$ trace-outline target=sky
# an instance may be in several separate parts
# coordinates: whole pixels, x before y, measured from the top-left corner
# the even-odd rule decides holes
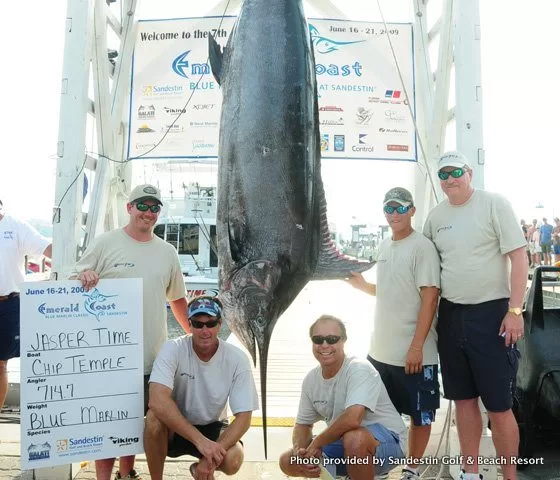
[[[505,195],[511,200],[518,215],[526,220],[560,214],[560,198],[556,173],[558,154],[553,144],[560,131],[560,98],[554,90],[560,83],[560,69],[557,57],[551,53],[558,41],[555,33],[560,12],[560,3],[556,0],[534,0],[530,2],[512,2],[508,0],[481,1],[483,114],[484,146],[486,153],[485,188]],[[3,155],[0,161],[0,197],[7,211],[23,219],[37,218],[49,220],[54,202],[58,121],[66,13],[66,1],[50,2],[32,0],[32,2],[11,2],[5,7],[0,36],[3,54],[4,74],[0,77],[3,111]],[[412,175],[416,165],[402,162],[358,161],[344,163],[324,161],[323,172],[331,220],[342,223],[382,221],[380,205],[384,192],[395,185],[412,185]],[[138,18],[163,18],[204,15],[205,11],[198,0],[139,0]],[[344,9],[349,19],[378,20],[377,2],[360,0],[334,1],[339,8]],[[387,21],[409,21],[413,0],[383,0],[381,4]],[[314,0],[316,7],[329,2],[323,0]],[[437,7],[439,0],[431,0],[430,5]],[[308,7],[308,14],[315,14],[313,7]]]

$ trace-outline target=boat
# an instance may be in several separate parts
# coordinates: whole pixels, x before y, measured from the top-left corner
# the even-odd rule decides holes
[[[218,294],[218,261],[216,245],[216,216],[217,198],[215,186],[202,186],[197,183],[191,183],[183,186],[184,193],[183,198],[163,197],[163,209],[154,231],[156,235],[174,246],[178,253],[187,292],[188,299],[201,295],[207,295],[214,296]]]

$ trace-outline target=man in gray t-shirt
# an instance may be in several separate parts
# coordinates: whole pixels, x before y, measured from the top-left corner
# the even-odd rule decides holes
[[[438,346],[445,397],[455,401],[457,427],[463,458],[475,460],[465,463],[461,478],[465,480],[479,479],[477,460],[482,429],[478,398],[482,399],[491,421],[497,458],[509,459],[502,466],[503,478],[516,479],[516,467],[509,460],[517,456],[519,439],[517,424],[512,412],[512,397],[511,386],[517,371],[518,353],[515,344],[523,335],[524,328],[521,308],[527,281],[528,269],[525,253],[526,241],[509,201],[500,195],[472,188],[473,172],[465,156],[457,152],[448,152],[441,157],[437,168],[441,187],[447,198],[430,212],[424,226],[424,234],[434,242],[441,259],[441,297],[438,313]]]
[[[388,472],[403,457],[406,443],[406,428],[400,416],[391,402],[386,389],[378,373],[370,363],[364,360],[348,357],[344,353],[346,330],[342,321],[333,316],[323,315],[310,326],[313,353],[320,365],[307,374],[303,382],[298,413],[293,434],[293,447],[280,456],[280,467],[287,476],[314,478],[319,476],[321,463],[327,470],[340,475],[348,474],[352,479],[373,478],[374,470],[376,475]],[[313,425],[320,420],[327,422],[327,428],[316,437],[312,436]]]

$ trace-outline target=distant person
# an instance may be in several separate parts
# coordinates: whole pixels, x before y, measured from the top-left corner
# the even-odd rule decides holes
[[[532,237],[533,253],[533,267],[535,268],[541,265],[542,261],[541,233],[541,225],[536,225],[533,231]]]
[[[474,188],[472,184],[473,171],[466,157],[458,152],[448,152],[441,157],[438,164],[438,175],[441,187],[447,198],[429,212],[424,227],[424,234],[434,242],[441,259],[441,299],[439,304],[437,329],[439,353],[445,397],[455,402],[457,427],[461,452],[465,461],[460,477],[464,480],[480,479],[478,459],[482,428],[482,419],[478,402],[480,396],[486,408],[492,425],[492,437],[498,458],[507,460],[502,466],[503,479],[516,480],[516,464],[510,460],[517,457],[519,442],[518,426],[512,411],[512,383],[516,375],[519,353],[515,345],[524,335],[522,307],[528,276],[525,248],[525,239],[509,201],[500,195]]]
[[[190,331],[187,316],[187,305],[184,282],[177,252],[173,246],[154,235],[153,230],[162,207],[161,193],[155,186],[146,184],[135,187],[130,194],[127,206],[129,221],[126,226],[103,234],[94,239],[74,268],[72,278],[78,278],[86,289],[94,288],[100,279],[129,278],[143,278],[144,397],[146,412],[148,401],[148,384],[153,362],[161,346],[167,339],[167,320],[166,299],[168,299],[172,311],[176,319],[186,332]],[[140,479],[134,467],[134,456],[125,456],[120,458],[116,479],[127,478]],[[95,460],[97,480],[110,480],[115,458]]]
[[[534,233],[537,228],[537,219],[533,219],[531,225],[528,226],[526,234],[526,238],[528,242],[530,262],[530,268],[534,268],[535,265],[534,260],[534,256],[536,252],[534,243],[533,238]]]
[[[166,457],[195,456],[200,460],[190,466],[190,472],[195,480],[213,480],[216,470],[232,476],[239,471],[244,457],[241,439],[250,426],[253,411],[258,409],[258,398],[249,360],[243,351],[237,347],[219,339],[218,334],[222,324],[221,305],[217,297],[196,297],[189,303],[188,314],[192,333],[167,342],[163,346],[155,361],[150,381],[149,404],[144,435],[144,447],[152,480],[162,480]],[[229,424],[226,417],[226,406],[228,402],[235,419]]]
[[[543,223],[540,228],[540,243],[542,251],[543,257],[544,265],[551,266],[552,241],[552,235],[553,229],[552,225],[547,223],[547,218],[543,218]]]
[[[393,405],[379,374],[369,362],[345,355],[344,346],[347,338],[345,324],[335,316],[323,315],[312,324],[309,331],[313,353],[320,365],[308,373],[303,382],[297,418],[292,437],[292,447],[281,455],[279,462],[282,473],[292,477],[318,478],[320,473],[319,463],[323,463],[332,475],[348,475],[353,480],[372,480],[376,476],[385,473],[394,468],[396,459],[403,459],[406,446],[406,426]],[[327,422],[327,428],[315,437],[312,432],[314,424],[321,420]]]
[[[415,213],[413,198],[408,190],[398,187],[388,191],[384,197],[383,210],[392,235],[382,241],[378,251],[376,284],[367,283],[361,274],[353,273],[348,282],[355,287],[377,297],[368,359],[380,374],[392,402],[400,414],[411,416],[407,457],[412,460],[402,471],[401,480],[416,480],[420,477],[418,468],[427,446],[439,401],[437,338],[434,319],[439,297],[440,275],[440,260],[434,244],[422,234],[415,231],[412,226],[412,218]]]
[[[560,262],[560,219],[557,217],[554,218],[555,226],[552,232],[553,252],[554,256],[554,260],[553,260],[555,264]]]
[[[52,245],[49,240],[39,234],[36,229],[27,223],[16,218],[5,212],[2,201],[0,199],[0,409],[4,406],[8,388],[7,363],[10,358],[20,357],[20,284],[24,282],[24,259],[25,255],[52,257]]]
[[[526,223],[524,219],[520,219],[520,226],[521,224],[522,231],[526,240],[526,252],[528,261],[528,265],[532,265],[532,260],[530,251],[529,246],[529,237],[528,233],[530,227]]]

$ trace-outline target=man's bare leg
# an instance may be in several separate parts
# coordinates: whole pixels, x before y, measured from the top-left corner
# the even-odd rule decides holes
[[[144,447],[150,474],[152,480],[163,480],[164,465],[167,454],[169,433],[167,426],[162,422],[149,410],[146,415],[144,434]]]
[[[96,480],[111,480],[112,472],[115,460],[115,458],[111,458],[107,459],[95,460],[96,474]]]
[[[509,462],[509,458],[517,457],[519,445],[519,432],[517,423],[511,409],[504,412],[488,412],[492,425],[492,438],[496,451],[497,458],[504,458],[508,459],[507,463],[501,466],[504,480],[517,480],[516,465]]]
[[[358,464],[347,464],[347,470],[348,474],[352,480],[372,480],[374,477],[374,464],[373,459],[377,447],[380,443],[366,428],[360,427],[360,428],[348,431],[343,435],[342,440],[344,451],[344,455],[349,458],[355,457],[364,459],[369,458],[368,463]]]
[[[3,408],[5,400],[7,395],[8,387],[7,364],[7,360],[0,360],[0,409]]]
[[[472,459],[472,464],[466,461],[462,468],[468,473],[478,473],[478,464],[477,460],[482,433],[482,418],[478,402],[478,398],[462,400],[455,400],[456,410],[456,419],[460,446],[462,455],[466,458]]]

